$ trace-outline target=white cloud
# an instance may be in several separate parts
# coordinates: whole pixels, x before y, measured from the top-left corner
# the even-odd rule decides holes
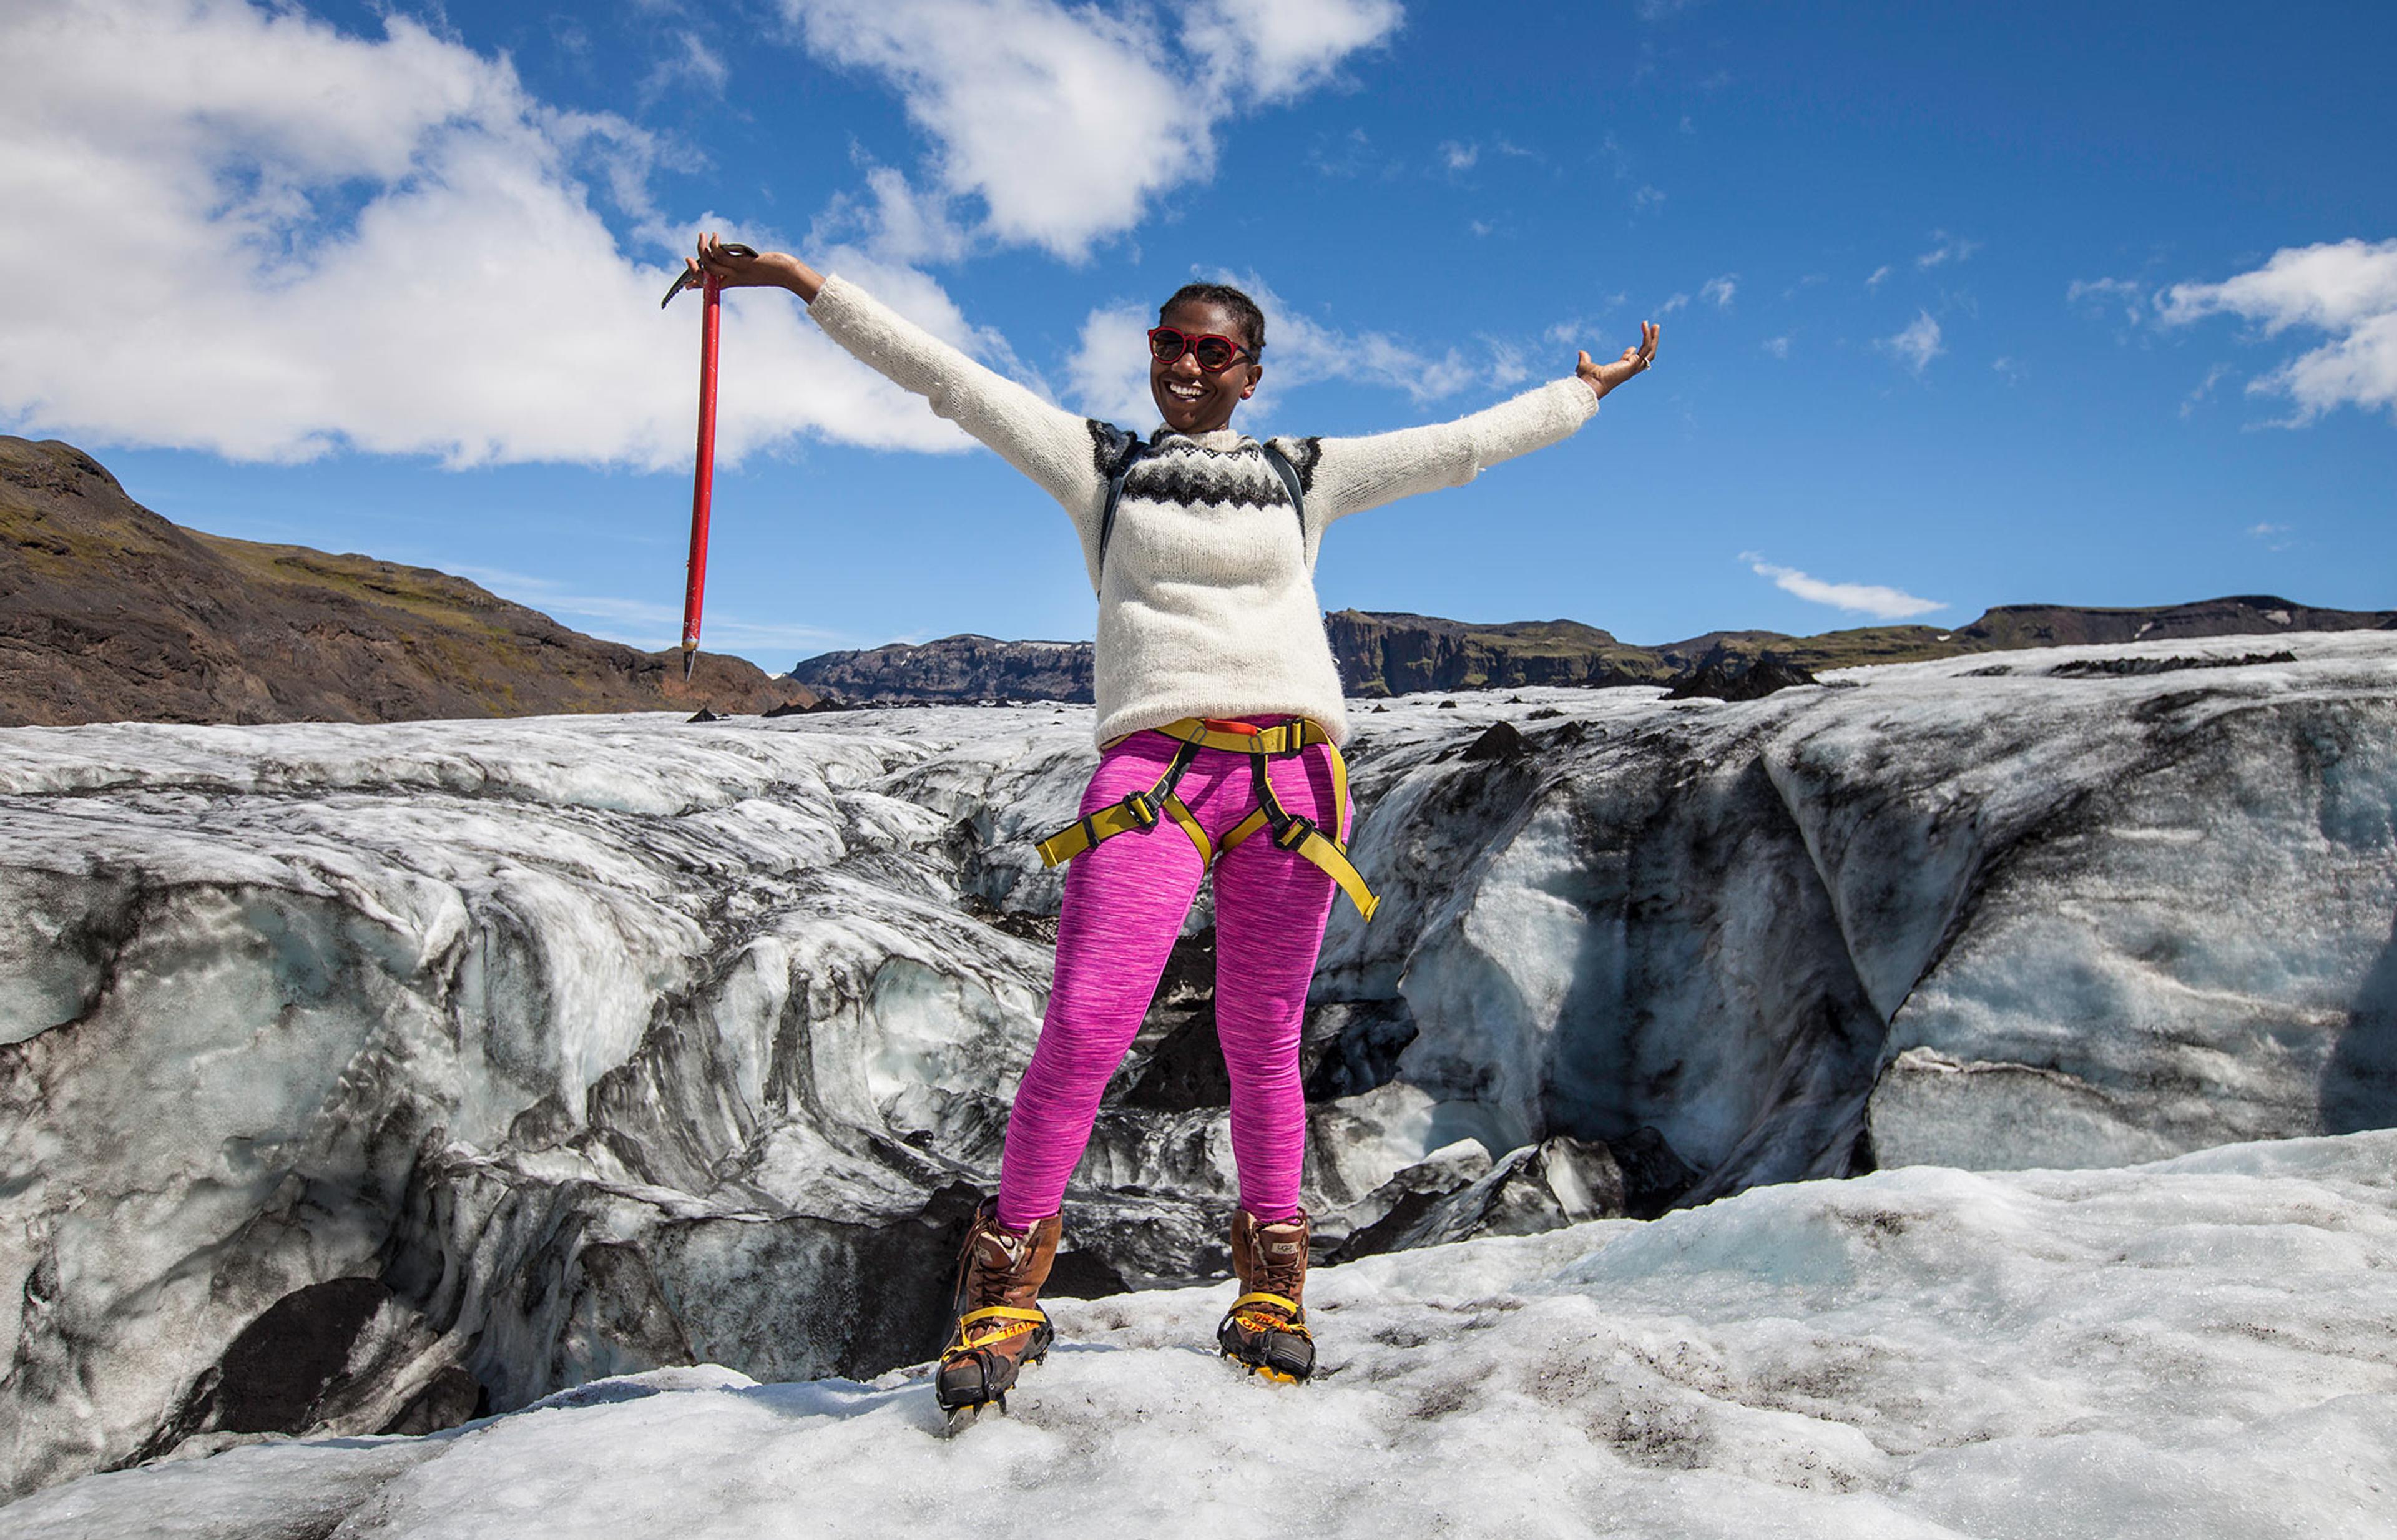
[[[1946,351],[1941,344],[1942,331],[1936,320],[1925,311],[1920,311],[1917,319],[1901,331],[1890,337],[1877,341],[1875,346],[1892,354],[1915,374],[1922,375],[1931,361]]]
[[[1729,309],[1736,290],[1737,274],[1727,274],[1709,280],[1700,289],[1700,297],[1715,304],[1718,308]]]
[[[1667,194],[1652,185],[1643,184],[1633,194],[1633,205],[1636,213],[1647,213],[1658,208],[1667,200]]]
[[[2124,279],[2101,278],[2094,280],[2074,280],[2068,287],[2067,300],[2069,304],[2088,304],[2100,310],[2110,304],[2120,304],[2128,323],[2136,326],[2147,318],[2144,289],[2136,282]]]
[[[694,33],[686,30],[676,33],[674,42],[646,77],[641,90],[644,96],[652,99],[679,83],[688,83],[709,96],[722,96],[730,74],[725,60]]]
[[[1604,313],[1621,308],[1628,302],[1628,294],[1619,291],[1601,299],[1600,315],[1578,315],[1551,325],[1540,334],[1544,341],[1560,349],[1578,350],[1589,346],[1588,339],[1592,332],[1603,329],[1602,316]]]
[[[886,261],[907,264],[956,262],[973,254],[973,232],[959,221],[952,201],[939,193],[916,187],[895,167],[867,167],[865,194],[837,194],[809,233],[808,248],[816,252],[837,245],[853,244],[865,248]]]
[[[1915,258],[1915,264],[1918,270],[1927,271],[1951,261],[1961,262],[1970,258],[1983,244],[1979,241],[1949,236],[1945,231],[1935,231],[1933,236],[1935,246]]]
[[[1500,339],[1484,337],[1483,341],[1490,351],[1490,359],[1481,375],[1490,384],[1501,388],[1516,387],[1532,378],[1534,371],[1527,350],[1520,345]]]
[[[2002,355],[1994,359],[1991,364],[1992,370],[2001,376],[2009,384],[2016,383],[2025,377],[2027,370],[2020,361],[2009,355]]]
[[[1072,399],[1078,409],[1092,417],[1138,429],[1153,424],[1158,416],[1150,392],[1145,331],[1154,322],[1153,312],[1134,304],[1125,303],[1091,310],[1082,326],[1078,345],[1067,367]],[[1280,340],[1268,312],[1269,355]]]
[[[545,460],[666,467],[690,454],[697,307],[657,308],[685,234],[649,208],[645,181],[657,147],[622,119],[559,111],[528,95],[505,59],[481,56],[399,15],[385,19],[381,37],[356,36],[295,12],[226,0],[20,0],[0,12],[9,86],[0,96],[0,421],[90,442],[194,448],[239,459],[304,459],[343,443],[373,452],[435,455],[453,464]],[[786,296],[735,293],[729,301],[718,450],[727,460],[800,432],[891,448],[957,449],[962,436],[823,338]],[[61,303],[60,264],[82,232],[139,259],[110,261],[78,304]],[[594,206],[596,187],[659,243],[648,261],[625,251]],[[893,301],[970,342],[930,281]]]
[[[2260,522],[2247,528],[2245,534],[2265,543],[2267,549],[2275,552],[2284,551],[2290,548],[2293,542],[2288,537],[2294,533],[2293,526],[2269,522]]]
[[[1323,175],[1344,178],[1356,178],[1373,172],[1392,181],[1400,168],[1393,162],[1377,160],[1370,137],[1362,127],[1353,127],[1335,140],[1327,141],[1319,137],[1308,152],[1307,162]]]
[[[1669,315],[1687,306],[1690,302],[1690,296],[1684,292],[1676,292],[1661,303],[1656,310],[1657,315]]]
[[[1185,47],[1210,62],[1214,83],[1228,92],[1250,91],[1264,102],[1289,99],[1330,81],[1348,55],[1382,44],[1402,25],[1403,10],[1398,0],[1201,0],[1186,13],[1182,30]]]
[[[1098,241],[1132,226],[1157,194],[1212,175],[1217,125],[1242,106],[1291,98],[1329,79],[1345,58],[1388,36],[1402,20],[1396,0],[1323,0],[1303,7],[1261,0],[1201,0],[1185,12],[1177,47],[1145,12],[1120,15],[1044,0],[781,0],[810,50],[825,60],[877,76],[896,89],[909,116],[933,143],[929,175],[948,194],[980,201],[992,236],[1078,261]]]
[[[1466,144],[1452,141],[1442,142],[1439,150],[1444,167],[1453,173],[1471,168],[1478,161],[1480,151],[1478,144]]]
[[[2397,239],[2375,244],[2350,239],[2278,250],[2264,266],[2216,284],[2185,283],[2173,286],[2157,301],[2160,321],[2166,326],[2189,325],[2213,315],[2230,314],[2259,324],[2268,337],[2296,327],[2326,333],[2333,339],[2249,382],[2248,393],[2287,395],[2296,405],[2292,424],[2306,423],[2340,406],[2389,409],[2397,416]]]
[[[2203,379],[2183,400],[2178,414],[2185,419],[2191,417],[2197,407],[2206,400],[2219,382],[2234,371],[2228,364],[2216,364],[2210,368]]]
[[[1792,339],[1788,334],[1765,340],[1761,345],[1761,351],[1777,359],[1787,359],[1789,355]]]
[[[1865,285],[1868,290],[1876,289],[1891,274],[1892,268],[1887,264],[1882,264],[1875,269],[1865,280]]]
[[[1777,587],[1801,598],[1886,621],[1901,620],[1946,608],[1944,601],[1926,600],[1888,586],[1825,582],[1796,569],[1772,565],[1757,553],[1747,552],[1739,558],[1759,575],[1772,580]]]

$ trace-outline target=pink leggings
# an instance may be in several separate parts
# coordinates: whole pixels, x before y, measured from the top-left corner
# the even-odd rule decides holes
[[[1088,1144],[1103,1091],[1136,1036],[1204,872],[1197,850],[1182,828],[1167,819],[1147,831],[1123,833],[1072,860],[1064,892],[1054,981],[1037,1050],[1019,1087],[1005,1143],[997,1212],[1001,1223],[1021,1228],[1057,1212],[1069,1178]],[[1267,1223],[1297,1212],[1306,1127],[1299,1062],[1303,1011],[1336,885],[1327,874],[1259,832],[1215,864],[1217,1026],[1231,1085],[1231,1132],[1242,1207]],[[1179,782],[1178,794],[1212,840],[1219,840],[1255,808],[1251,758],[1242,754],[1202,748]],[[1181,744],[1160,733],[1143,730],[1107,749],[1080,803],[1083,817],[1156,782]],[[1269,763],[1270,783],[1284,810],[1331,827],[1333,799],[1328,753],[1320,746]]]

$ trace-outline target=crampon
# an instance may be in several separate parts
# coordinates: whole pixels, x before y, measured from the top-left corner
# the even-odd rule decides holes
[[[1231,1232],[1234,1269],[1242,1290],[1219,1326],[1218,1342],[1224,1357],[1246,1368],[1251,1374],[1286,1385],[1302,1383],[1312,1374],[1316,1350],[1305,1319],[1303,1302],[1310,1226],[1304,1213],[1265,1225],[1244,1210],[1236,1213]]]
[[[934,1389],[950,1434],[974,1423],[987,1407],[1005,1413],[1007,1397],[1022,1368],[1041,1362],[1052,1343],[1054,1331],[1036,1299],[1052,1263],[1060,1233],[1060,1220],[1053,1216],[1022,1232],[998,1224],[993,1204],[985,1204],[977,1215],[963,1248],[954,1302],[957,1319],[938,1367]]]

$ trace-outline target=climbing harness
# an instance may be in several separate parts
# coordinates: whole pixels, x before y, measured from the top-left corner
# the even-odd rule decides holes
[[[1182,743],[1158,782],[1067,825],[1038,843],[1045,866],[1058,866],[1120,833],[1151,831],[1162,821],[1172,821],[1190,838],[1205,867],[1264,829],[1277,847],[1306,859],[1332,877],[1364,919],[1370,920],[1379,903],[1349,858],[1337,834],[1348,819],[1347,772],[1345,761],[1319,722],[1299,716],[1265,729],[1248,723],[1192,717],[1154,729]],[[1250,759],[1257,807],[1213,846],[1174,788],[1202,748],[1243,754]],[[1319,743],[1326,748],[1332,771],[1333,824],[1331,830],[1281,808],[1266,770],[1271,758],[1293,758]]]
[[[1191,717],[1154,729],[1182,743],[1158,782],[1052,834],[1037,845],[1046,865],[1054,867],[1119,834],[1153,829],[1160,821],[1172,821],[1190,838],[1205,867],[1260,831],[1266,830],[1276,846],[1303,857],[1331,876],[1369,921],[1379,903],[1349,859],[1337,832],[1346,824],[1348,805],[1346,763],[1319,723],[1299,716],[1267,729],[1241,721]],[[1257,807],[1214,846],[1174,791],[1179,780],[1203,747],[1242,754],[1250,758]],[[1266,765],[1274,757],[1293,757],[1320,743],[1329,754],[1333,783],[1333,829],[1283,810],[1270,784]],[[1154,449],[1135,438],[1125,445],[1109,480],[1100,525],[1097,556],[1102,569],[1125,487],[1132,469]],[[1297,471],[1281,452],[1261,441],[1257,447],[1285,489],[1304,535],[1304,493]]]
[[[1052,834],[1037,845],[1046,866],[1058,866],[1115,835],[1152,829],[1161,821],[1172,821],[1190,838],[1205,867],[1261,830],[1268,830],[1273,843],[1309,861],[1332,877],[1368,921],[1380,903],[1349,859],[1337,833],[1348,819],[1346,764],[1319,723],[1300,717],[1265,729],[1242,721],[1191,717],[1154,729],[1182,743],[1158,782]],[[1257,808],[1213,846],[1174,788],[1202,747],[1239,753],[1250,757]],[[1333,787],[1333,827],[1330,830],[1282,809],[1271,786],[1266,766],[1273,757],[1293,757],[1319,743],[1329,754]],[[1132,440],[1111,475],[1100,524],[1099,560],[1102,568],[1125,486],[1133,467],[1153,450],[1145,443]],[[1281,452],[1260,441],[1258,448],[1286,489],[1303,532],[1304,495],[1297,471]]]

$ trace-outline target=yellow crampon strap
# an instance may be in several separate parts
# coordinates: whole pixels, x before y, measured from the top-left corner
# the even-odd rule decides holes
[[[1311,1334],[1304,1322],[1303,1310],[1294,1301],[1270,1292],[1253,1292],[1238,1298],[1226,1312],[1226,1320],[1237,1319],[1254,1329],[1286,1332],[1311,1340]],[[1283,1313],[1278,1317],[1260,1314],[1243,1316],[1243,1310],[1254,1304],[1276,1306]]]
[[[1286,1297],[1265,1292],[1251,1292],[1235,1300],[1230,1307],[1230,1312],[1236,1312],[1252,1304],[1268,1304],[1280,1306],[1294,1324],[1303,1313],[1297,1303]]]
[[[943,1355],[948,1356],[1022,1333],[1035,1325],[1047,1323],[1046,1313],[1037,1308],[1021,1308],[1006,1306],[989,1306],[960,1316],[957,1324],[957,1342]],[[995,1319],[1017,1323],[1004,1329],[977,1334],[970,1329],[976,1325]]]
[[[1157,783],[1062,828],[1037,845],[1046,866],[1060,865],[1118,834],[1151,828],[1164,817],[1185,830],[1206,867],[1263,828],[1271,828],[1276,846],[1305,858],[1331,877],[1368,921],[1380,903],[1346,854],[1336,832],[1348,823],[1347,772],[1344,759],[1320,724],[1305,717],[1249,732],[1226,730],[1199,718],[1185,718],[1154,730],[1185,744]],[[1251,757],[1260,806],[1213,847],[1173,788],[1197,750],[1204,747],[1238,753]],[[1332,779],[1334,824],[1330,833],[1311,821],[1285,813],[1273,795],[1265,766],[1271,757],[1294,756],[1318,743],[1326,746]]]

